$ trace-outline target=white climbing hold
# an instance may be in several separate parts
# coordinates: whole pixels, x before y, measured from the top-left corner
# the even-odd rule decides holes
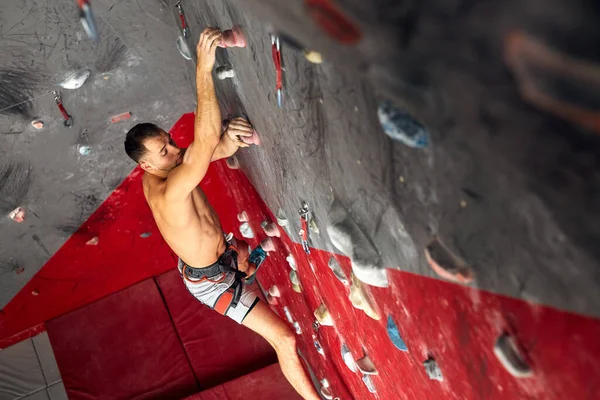
[[[261,226],[266,235],[270,237],[278,237],[282,236],[276,224],[265,220],[261,224]]]
[[[424,360],[424,364],[425,370],[428,376],[431,380],[443,381],[443,376],[441,371],[437,363],[434,359],[430,357],[430,358],[425,361]]]
[[[292,284],[292,288],[295,292],[300,293],[302,292],[301,287],[300,285],[296,284]]]
[[[494,353],[504,368],[512,375],[518,378],[526,378],[533,375],[532,369],[528,366],[520,352],[514,339],[509,335],[505,333],[499,337],[494,347]]]
[[[81,87],[89,77],[92,72],[88,69],[81,69],[71,73],[68,77],[58,84],[58,85],[65,89],[77,89]]]
[[[333,326],[333,321],[331,316],[328,310],[324,304],[322,303],[313,313],[320,325],[325,326]]]
[[[275,251],[275,245],[272,239],[270,237],[261,241],[260,245],[264,251],[268,252],[272,252]]]
[[[357,366],[355,361],[351,353],[346,345],[347,344],[342,344],[341,351],[342,358],[347,367],[353,372],[357,372]]]
[[[293,324],[294,322],[293,318],[289,309],[286,305],[284,308],[284,313],[289,323]]]
[[[216,75],[219,80],[223,80],[228,78],[232,78],[235,76],[235,72],[231,66],[227,65],[223,66],[221,66],[216,69]]]
[[[333,395],[331,390],[330,385],[327,379],[323,378],[320,382],[321,384],[321,388],[320,392],[323,397],[328,400],[333,400]]]
[[[364,357],[356,361],[356,364],[360,372],[365,375],[378,375],[378,372],[374,364],[370,359],[369,357],[365,355]]]
[[[237,218],[239,222],[248,222],[249,220],[247,213],[245,211],[241,211],[243,212],[237,214]]]
[[[284,210],[280,208],[277,212],[276,215],[277,223],[282,227],[284,227],[288,225],[288,221],[286,216]]]
[[[266,299],[268,303],[272,305],[276,305],[278,304],[278,300],[277,297],[273,296],[269,294],[267,294]]]
[[[369,392],[374,393],[376,393],[376,390],[370,376],[365,374],[365,375],[362,376],[362,380],[365,385],[369,391]]]
[[[294,257],[290,254],[288,254],[287,258],[286,256],[286,261],[287,261],[291,269],[295,271],[297,270],[297,265]]]
[[[85,156],[89,155],[91,152],[91,147],[88,145],[79,145],[78,144],[77,149],[80,155]]]
[[[338,280],[340,280],[345,286],[349,285],[349,282],[339,263],[335,257],[331,257],[329,260],[328,265]]]
[[[274,285],[270,287],[268,291],[269,294],[274,297],[281,297],[281,294],[279,288],[276,286]]]
[[[86,245],[98,245],[99,241],[98,237],[96,237],[98,236],[94,237],[86,242]]]
[[[25,209],[21,207],[17,207],[17,208],[10,212],[9,214],[9,218],[18,223],[22,223],[25,219],[25,213],[26,215]]]
[[[298,322],[294,322],[293,324],[296,334],[300,335],[302,334],[302,330],[300,324]]]
[[[241,234],[244,238],[250,238],[248,239],[254,238],[254,234],[253,231],[248,222],[245,222],[241,224],[239,229]]]
[[[35,129],[39,130],[44,128],[44,123],[42,120],[36,119],[31,122],[31,124]]]
[[[176,46],[179,52],[183,58],[187,60],[191,60],[192,59],[191,54],[189,47],[186,42],[185,38],[183,36],[179,36],[176,41]]]

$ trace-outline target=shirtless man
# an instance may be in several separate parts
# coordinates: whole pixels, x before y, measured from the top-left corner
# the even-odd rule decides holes
[[[276,351],[281,368],[287,379],[303,398],[313,400],[320,399],[304,370],[296,350],[296,339],[294,333],[265,303],[261,302],[247,280],[246,274],[253,278],[256,267],[264,258],[264,252],[260,247],[248,255],[247,246],[240,243],[239,250],[224,238],[219,219],[198,184],[206,174],[210,162],[233,155],[239,147],[248,147],[240,138],[252,136],[253,129],[249,123],[241,118],[233,119],[222,135],[222,121],[216,97],[212,75],[215,59],[215,51],[221,39],[221,33],[218,29],[208,28],[202,32],[197,48],[197,67],[196,76],[198,105],[196,112],[193,143],[186,149],[179,148],[167,132],[152,124],[138,124],[128,132],[125,142],[125,151],[145,172],[143,179],[143,191],[162,236],[176,254],[180,257],[179,268],[185,283],[190,292],[203,303],[258,333],[268,341]]]

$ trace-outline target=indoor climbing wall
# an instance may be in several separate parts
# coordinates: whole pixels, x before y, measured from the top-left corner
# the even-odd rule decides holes
[[[275,247],[258,280],[272,308],[297,332],[302,354],[325,398],[595,398],[594,376],[600,372],[597,317],[600,302],[597,241],[599,237],[597,84],[598,6],[590,1],[527,0],[522,2],[446,1],[265,0],[93,1],[93,18],[82,25],[76,1],[9,1],[0,12],[0,211],[6,216],[0,230],[0,348],[44,330],[44,322],[171,268],[173,257],[157,232],[140,191],[138,173],[121,149],[125,132],[137,122],[148,121],[173,130],[182,145],[191,138],[190,113],[194,108],[195,43],[205,26],[233,29],[228,48],[218,50],[214,80],[223,118],[246,115],[257,130],[260,145],[240,151],[235,158],[215,165],[204,186],[227,231],[246,237],[255,245],[270,234]],[[123,260],[132,260],[126,273],[118,268]]]

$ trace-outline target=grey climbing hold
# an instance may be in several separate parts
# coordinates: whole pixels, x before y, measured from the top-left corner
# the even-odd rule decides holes
[[[293,324],[294,322],[293,318],[289,309],[287,306],[284,306],[284,313],[286,317],[286,318],[289,322],[289,323]]]
[[[141,236],[139,237],[144,238],[148,238],[153,234],[150,232],[145,232],[139,235]]]
[[[351,353],[345,343],[343,343],[341,347],[341,352],[342,358],[347,367],[353,372],[357,372],[357,366],[355,361]]]
[[[340,280],[345,286],[349,285],[349,282],[339,263],[338,262],[335,257],[331,257],[329,260],[328,265],[338,280]]]
[[[281,297],[281,294],[279,288],[276,286],[274,285],[270,287],[268,291],[269,294],[274,297]]]
[[[191,60],[192,59],[191,54],[191,52],[183,36],[179,36],[176,41],[176,46],[179,52],[182,56],[183,58],[187,60]]]
[[[293,324],[296,334],[300,335],[302,332],[302,330],[300,324],[298,322],[294,322]]]
[[[322,356],[326,356],[325,355],[324,351],[319,341],[315,339],[313,343],[318,353],[322,355]]]
[[[245,238],[250,238],[248,239],[254,238],[254,234],[252,229],[248,222],[243,222],[240,226],[240,234]]]
[[[424,364],[425,370],[428,376],[431,380],[443,381],[443,376],[441,371],[437,363],[434,359],[431,357],[424,361]]]
[[[77,89],[81,87],[89,77],[92,72],[88,69],[80,69],[73,72],[66,77],[62,82],[58,83],[58,85],[65,89]]]
[[[331,316],[326,306],[322,303],[314,312],[313,314],[317,320],[320,325],[325,326],[333,326],[333,321]]]
[[[514,339],[506,333],[499,337],[494,347],[494,353],[505,369],[512,375],[518,378],[526,378],[532,376],[533,372],[524,360],[524,358],[521,354]]]
[[[387,324],[387,329],[388,335],[395,347],[402,351],[408,352],[408,348],[401,337],[397,326],[389,314]]]
[[[223,80],[228,78],[232,78],[235,76],[235,72],[231,66],[229,65],[224,65],[226,66],[221,66],[216,69],[216,75],[219,80]]]
[[[378,110],[378,117],[385,133],[391,138],[401,142],[410,147],[417,148],[422,148],[427,147],[429,141],[427,130],[422,124],[406,111],[396,107],[391,101],[384,100],[379,103]]]
[[[376,390],[370,376],[365,374],[365,375],[362,376],[362,380],[365,385],[369,391],[369,392],[374,393],[376,393]]]
[[[328,400],[333,400],[333,394],[331,390],[330,385],[327,379],[323,378],[320,382],[321,384],[321,388],[320,392],[323,397]]]
[[[329,214],[329,223],[327,230],[329,236],[334,246],[351,259],[353,272],[359,280],[373,286],[382,287],[387,287],[389,286],[386,268],[382,264],[378,251],[374,247],[368,237],[362,230],[337,199],[331,207]]]

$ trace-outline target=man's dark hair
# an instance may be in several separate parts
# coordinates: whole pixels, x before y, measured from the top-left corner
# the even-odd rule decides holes
[[[138,164],[145,154],[147,150],[144,143],[147,139],[160,136],[162,130],[154,124],[150,123],[141,123],[136,125],[128,131],[124,144],[127,155]]]

